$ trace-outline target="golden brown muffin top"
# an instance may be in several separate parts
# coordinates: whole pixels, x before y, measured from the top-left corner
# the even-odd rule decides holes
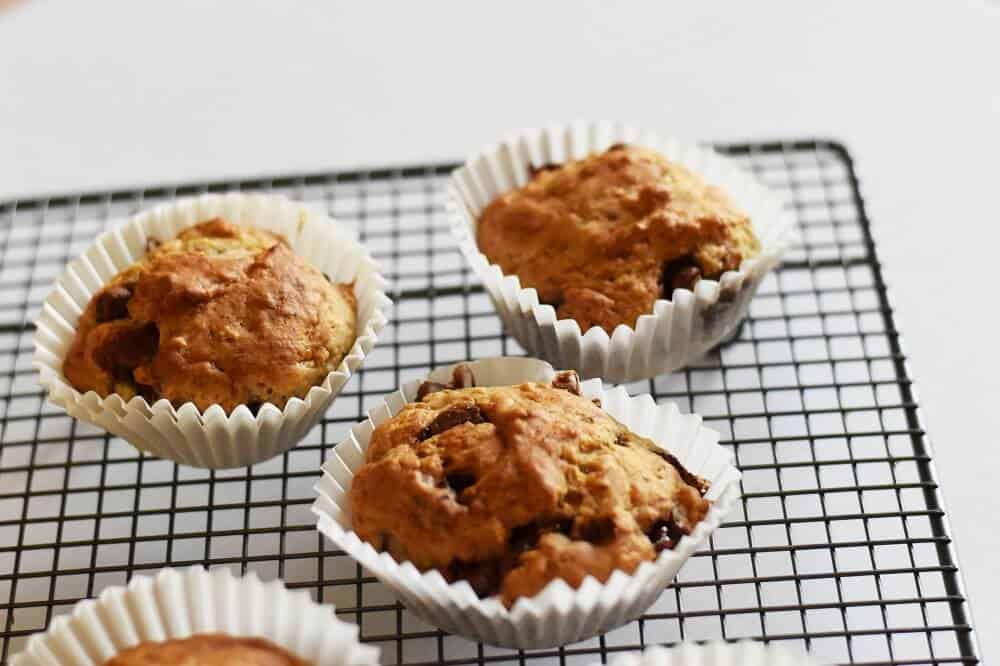
[[[574,372],[558,376],[554,386],[535,383],[496,387],[443,388],[436,384],[372,432],[365,462],[355,475],[350,493],[354,529],[362,539],[423,570],[437,568],[451,581],[465,579],[481,597],[499,593],[508,608],[520,597],[532,597],[557,577],[577,588],[588,574],[604,582],[616,568],[631,572],[643,561],[654,560],[659,551],[672,547],[706,515],[710,503],[703,496],[708,484],[684,470],[677,460],[620,423],[574,390],[579,385]]]
[[[554,305],[559,318],[575,318],[583,331],[598,325],[610,334],[619,323],[635,327],[638,316],[650,313],[657,298],[670,298],[674,288],[692,288],[701,277],[716,279],[759,251],[759,244],[747,216],[736,208],[727,195],[681,165],[669,161],[656,152],[638,147],[617,145],[581,160],[535,169],[528,185],[496,198],[478,218],[477,239],[480,250],[507,275],[518,275],[522,288],[536,288],[540,301]]]
[[[236,637],[218,633],[196,635],[182,639],[175,639],[162,642],[146,642],[125,650],[106,662],[105,666],[310,666],[307,662],[293,655],[270,641],[258,638]]]
[[[165,397],[177,406],[191,400],[201,411],[216,403],[228,412],[243,403],[255,409],[267,401],[282,407],[291,396],[302,397],[337,367],[356,338],[356,302],[351,285],[332,285],[320,271],[293,252],[283,237],[266,231],[238,226],[217,217],[187,229],[176,238],[158,245],[93,296],[79,322],[76,337],[64,363],[64,375],[80,391],[93,390],[103,396],[118,392],[126,400],[139,393],[151,401]]]

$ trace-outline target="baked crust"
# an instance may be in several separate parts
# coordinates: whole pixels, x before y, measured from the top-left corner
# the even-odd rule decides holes
[[[152,401],[165,397],[176,406],[191,401],[202,411],[216,403],[228,412],[243,403],[255,410],[266,401],[282,407],[291,396],[302,397],[339,365],[356,338],[356,303],[352,285],[332,285],[319,270],[294,253],[283,237],[265,231],[244,227],[216,218],[186,229],[175,239],[159,244],[94,295],[80,319],[75,339],[63,365],[64,376],[80,391],[94,390],[103,397],[118,392],[126,401],[138,393]]]
[[[187,638],[170,640],[163,642],[148,642],[139,644],[120,653],[106,662],[105,666],[310,666],[307,662],[293,655],[270,641],[258,638],[236,637],[217,633],[195,635]]]
[[[631,572],[643,561],[653,560],[661,549],[671,548],[705,516],[710,504],[703,496],[708,483],[686,472],[674,458],[618,422],[591,401],[574,392],[575,381],[559,380],[556,387],[531,382],[514,386],[448,388],[428,393],[373,430],[365,462],[356,473],[350,490],[353,527],[361,539],[422,570],[439,569],[448,580],[467,579],[480,596],[499,594],[505,606],[540,592],[548,582],[560,577],[576,588],[588,574],[604,582],[616,568]]]
[[[598,325],[610,333],[621,324],[635,327],[638,316],[652,312],[656,299],[670,298],[675,287],[691,288],[702,277],[716,279],[726,271],[737,269],[743,260],[759,253],[759,245],[748,216],[736,208],[727,195],[684,167],[646,148],[618,145],[581,160],[536,169],[528,185],[498,197],[481,214],[476,231],[479,249],[508,275],[517,275],[523,288],[536,288],[541,301],[555,306],[559,318],[575,318],[583,331]]]

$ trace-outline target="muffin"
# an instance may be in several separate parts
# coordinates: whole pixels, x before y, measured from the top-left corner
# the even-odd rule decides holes
[[[307,662],[293,655],[270,641],[258,638],[236,637],[218,633],[202,634],[160,642],[146,642],[125,650],[106,662],[106,666],[309,666]]]
[[[554,306],[559,319],[575,319],[583,332],[597,325],[609,333],[622,324],[634,328],[640,315],[652,313],[657,299],[670,299],[675,288],[692,289],[703,278],[718,280],[725,272],[739,269],[743,261],[758,254],[761,247],[748,215],[739,209],[726,194],[685,167],[643,147],[615,143],[605,151],[559,165],[532,168],[528,184],[495,198],[478,217],[476,240],[480,251],[507,275],[518,275],[521,287],[535,289],[541,302]]]
[[[605,582],[615,570],[634,571],[642,562],[655,560],[661,550],[670,549],[705,517],[711,503],[704,498],[709,483],[685,470],[675,458],[615,420],[592,401],[581,396],[576,372],[558,373],[550,384],[530,382],[509,386],[476,387],[468,366],[458,366],[451,384],[423,383],[414,401],[372,431],[363,465],[356,471],[350,490],[353,529],[361,539],[422,570],[438,569],[448,581],[466,580],[480,597],[496,596],[509,609],[518,598],[535,596],[556,578],[578,588],[588,575]]]
[[[126,401],[138,394],[151,403],[164,398],[177,407],[191,401],[200,411],[217,404],[227,412],[244,403],[254,412],[265,402],[281,408],[293,396],[301,398],[340,364],[356,339],[357,307],[351,284],[332,284],[319,270],[295,254],[285,239],[276,233],[237,225],[217,217],[186,229],[175,239],[151,246],[144,257],[120,273],[93,295],[79,321],[76,334],[62,367],[66,379],[80,392],[94,391],[103,397],[116,392]]]
[[[325,461],[312,508],[319,529],[333,544],[391,590],[401,603],[424,622],[450,633],[504,648],[541,649],[576,643],[610,631],[647,611],[738,503],[740,474],[729,450],[719,445],[719,433],[705,425],[697,415],[682,413],[673,402],[656,403],[649,394],[632,396],[623,386],[608,386],[595,379],[577,383],[575,374],[558,374],[549,363],[530,357],[496,357],[462,363],[461,379],[454,378],[455,365],[435,369],[424,378],[408,381],[368,410],[366,417],[350,428]],[[432,401],[459,391],[480,391],[471,387],[473,376],[478,387],[514,387],[527,384],[564,393],[592,424],[565,413],[567,406],[540,408],[533,402],[517,413],[514,401],[508,419],[492,426],[513,447],[487,469],[496,480],[496,493],[508,492],[509,505],[521,507],[524,497],[532,501],[531,513],[522,512],[517,525],[503,520],[512,506],[500,506],[498,531],[513,534],[515,528],[538,521],[540,536],[555,530],[573,545],[590,546],[585,540],[572,540],[576,513],[562,521],[559,502],[575,502],[597,513],[606,495],[636,511],[647,500],[663,513],[652,518],[650,510],[632,534],[647,525],[662,549],[650,560],[642,560],[633,571],[616,570],[603,582],[589,575],[576,587],[563,577],[554,579],[537,594],[504,602],[502,594],[479,599],[471,584],[446,567],[420,570],[413,561],[393,557],[390,548],[403,549],[394,535],[373,534],[377,519],[393,530],[404,518],[424,526],[431,520],[450,526],[454,518],[430,516],[433,510],[457,515],[454,506],[466,497],[478,502],[489,486],[483,479],[452,477],[452,490],[442,486],[435,497],[427,489],[441,485],[446,461],[450,471],[463,472],[452,464],[475,462],[476,447],[453,443],[460,455],[441,456],[441,472],[415,439],[439,417],[416,412],[435,411]],[[585,486],[546,441],[579,441],[602,427],[604,414],[616,420],[611,429],[625,430],[624,442],[650,441],[666,456],[665,446],[689,474],[687,480],[670,460],[648,458],[656,471],[646,468],[622,480],[629,471],[606,473],[602,490],[598,468],[615,469],[616,461],[598,460],[581,473],[593,473],[595,484]],[[357,521],[358,475],[362,468],[374,468],[368,449],[391,432],[399,439],[390,443],[405,454],[381,453],[387,467],[396,466],[391,457],[412,470],[400,486],[372,498],[374,518],[367,525],[373,529],[363,538],[357,530],[365,516]],[[679,490],[674,496],[644,498],[648,481],[661,471]],[[452,429],[495,446],[474,416]],[[468,533],[427,531],[427,542],[454,542],[475,533],[476,524],[467,521]],[[391,501],[402,491],[415,497],[396,516],[381,511],[377,504]],[[431,433],[426,442],[440,449],[453,445],[452,433]],[[502,483],[502,467],[521,464],[516,485]],[[554,488],[558,497],[547,506],[537,506],[538,488]],[[382,427],[406,410],[410,433],[398,425]],[[582,561],[576,553],[589,550],[584,547],[565,553],[564,564]],[[627,499],[619,491],[642,476],[635,493]],[[487,559],[484,571],[502,584],[495,565]],[[697,506],[689,512],[688,505],[699,505],[708,511],[695,525]],[[606,446],[604,441],[592,445],[596,458]],[[454,503],[441,496],[460,488]],[[490,418],[489,406],[476,404],[477,409]],[[669,532],[680,533],[689,528],[674,544]],[[483,522],[497,523],[493,515],[484,515]],[[660,530],[652,530],[660,518],[666,518]],[[508,553],[506,540],[495,551]],[[583,398],[569,393],[578,385]],[[659,460],[673,468],[660,470]],[[489,537],[495,545],[502,535]],[[693,486],[693,491],[679,489],[683,485]],[[603,543],[597,533],[588,536]],[[561,448],[572,451],[575,443]],[[568,492],[570,483],[578,494]]]

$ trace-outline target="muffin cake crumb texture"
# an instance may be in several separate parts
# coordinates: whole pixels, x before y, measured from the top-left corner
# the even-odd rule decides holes
[[[648,149],[620,144],[585,159],[534,169],[529,183],[494,200],[478,218],[477,241],[480,250],[507,275],[517,275],[523,288],[536,288],[540,301],[553,305],[559,318],[575,319],[583,332],[596,325],[610,333],[619,325],[635,326],[639,316],[651,313],[656,299],[670,299],[675,288],[692,289],[701,278],[718,279],[724,272],[738,269],[744,260],[758,254],[760,247],[748,216],[738,209],[726,194],[686,168]]]
[[[340,364],[356,338],[356,303],[352,285],[332,285],[320,271],[293,252],[285,239],[274,233],[233,224],[217,217],[184,230],[176,239],[151,244],[148,254],[119,274],[93,296],[78,323],[77,333],[62,369],[72,386],[83,392],[93,390],[103,397],[116,392],[126,401],[139,394],[151,402],[164,397],[177,406],[192,401],[201,411],[216,403],[228,412],[243,403],[255,412],[265,401],[281,407],[293,396],[301,398]]]

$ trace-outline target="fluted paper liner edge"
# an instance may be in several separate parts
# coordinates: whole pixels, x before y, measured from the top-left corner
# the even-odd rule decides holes
[[[32,636],[21,653],[12,658],[11,666],[101,666],[109,659],[124,650],[143,642],[159,642],[205,633],[223,633],[233,636],[263,638],[318,666],[374,665],[378,663],[379,649],[358,643],[358,627],[336,619],[333,606],[315,603],[305,591],[290,592],[280,581],[262,582],[253,573],[239,579],[227,569],[208,570],[193,566],[188,569],[164,569],[154,576],[137,576],[126,586],[107,587],[97,598],[80,601],[69,614],[56,617],[46,631]]]

